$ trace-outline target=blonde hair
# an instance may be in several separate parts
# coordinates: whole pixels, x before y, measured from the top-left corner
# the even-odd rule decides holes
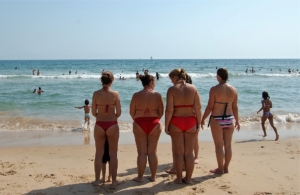
[[[180,69],[174,69],[169,73],[169,77],[172,78],[175,76],[176,76],[180,79],[185,81],[186,79],[186,73],[184,69],[182,68]]]

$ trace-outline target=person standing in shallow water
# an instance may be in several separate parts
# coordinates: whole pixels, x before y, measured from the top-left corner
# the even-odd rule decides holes
[[[102,160],[104,153],[105,143],[107,137],[109,147],[110,165],[111,174],[112,178],[112,185],[116,186],[122,183],[116,179],[117,175],[118,161],[117,154],[118,148],[119,132],[119,128],[117,120],[121,113],[121,109],[120,98],[118,92],[111,90],[110,88],[114,80],[114,77],[112,73],[108,71],[103,71],[101,78],[102,85],[102,89],[94,92],[92,100],[92,113],[96,118],[96,122],[94,130],[94,135],[96,151],[95,156],[94,166],[95,172],[95,181],[91,183],[96,186],[101,184],[100,176],[102,165]]]
[[[269,97],[268,92],[264,91],[262,94],[262,96],[263,100],[261,101],[262,105],[262,107],[257,111],[257,115],[261,110],[263,110],[263,114],[261,118],[261,123],[264,134],[263,137],[267,137],[265,125],[265,121],[268,119],[270,124],[274,131],[276,135],[275,141],[277,141],[279,138],[279,136],[276,128],[273,123],[273,115],[270,110],[272,107],[272,102]]]
[[[228,79],[228,71],[224,68],[219,68],[217,71],[217,80],[219,84],[211,88],[209,94],[209,98],[208,103],[201,121],[201,127],[203,128],[206,119],[211,112],[211,115],[209,119],[208,126],[210,125],[213,139],[215,146],[215,151],[217,160],[218,168],[210,170],[211,173],[218,174],[228,173],[229,172],[228,168],[232,157],[232,152],[231,147],[232,137],[235,127],[239,132],[240,128],[238,114],[238,108],[237,104],[238,100],[238,95],[236,89],[232,86],[227,83]],[[235,120],[235,126],[234,123],[234,118]]]

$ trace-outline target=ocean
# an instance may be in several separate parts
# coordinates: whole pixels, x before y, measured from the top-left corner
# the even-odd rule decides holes
[[[132,120],[129,114],[129,105],[133,94],[142,89],[142,83],[135,78],[136,71],[142,73],[144,69],[148,69],[150,74],[154,76],[157,71],[161,78],[157,81],[155,90],[163,95],[164,102],[167,90],[172,84],[167,74],[174,68],[184,68],[191,77],[201,96],[203,113],[207,103],[210,88],[217,84],[216,75],[217,68],[223,67],[229,70],[229,83],[237,89],[239,97],[238,101],[240,121],[241,125],[259,124],[261,113],[257,116],[256,112],[261,108],[261,95],[262,91],[268,91],[273,103],[274,124],[299,123],[300,119],[299,89],[300,77],[300,59],[225,59],[211,60],[207,59],[191,60],[148,60],[20,60],[0,61],[0,131],[30,131],[34,130],[61,131],[81,131],[83,124],[83,110],[78,110],[73,107],[84,105],[85,98],[91,101],[93,92],[101,88],[100,76],[103,70],[110,70],[116,77],[111,89],[118,91],[121,99],[122,113],[119,119],[121,132],[132,132]],[[32,93],[34,89],[40,87],[44,92],[40,95]],[[32,75],[32,69],[40,70],[41,76]],[[249,72],[253,68],[255,73]],[[126,80],[119,80],[120,76]],[[96,122],[93,116],[91,121]],[[290,68],[291,73],[287,72]],[[248,67],[248,73],[245,72]]]

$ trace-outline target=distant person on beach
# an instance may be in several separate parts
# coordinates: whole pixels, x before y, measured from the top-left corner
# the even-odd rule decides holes
[[[40,76],[40,70],[37,71],[37,76]]]
[[[100,176],[102,165],[102,160],[104,153],[105,143],[106,137],[109,145],[110,167],[112,179],[112,185],[114,186],[118,185],[122,183],[116,179],[117,175],[118,161],[117,154],[118,148],[119,132],[119,128],[117,120],[121,113],[121,109],[120,98],[118,92],[110,89],[111,86],[114,80],[113,74],[109,71],[104,71],[101,77],[102,89],[95,91],[93,95],[92,108],[92,113],[95,118],[96,116],[96,122],[94,132],[96,150],[94,163],[95,175],[95,181],[91,183],[97,186],[101,184]]]
[[[37,93],[37,92],[36,88],[35,88],[32,93]]]
[[[158,141],[161,133],[162,128],[160,120],[163,115],[164,111],[164,105],[162,97],[160,93],[154,91],[155,83],[155,78],[151,75],[140,75],[140,80],[142,81],[143,89],[133,95],[130,105],[130,114],[133,120],[133,133],[134,133],[138,156],[137,159],[137,166],[138,176],[132,180],[139,182],[142,182],[144,173],[148,159],[149,164],[151,173],[151,178],[149,179],[153,182],[156,181],[156,174],[158,165],[157,148]]]
[[[75,71],[75,74],[77,74],[77,71]]]
[[[40,93],[44,92],[41,88],[40,86],[39,89],[37,91],[38,94],[42,94]]]
[[[288,69],[288,72],[291,73],[291,69]]]
[[[139,79],[139,75],[140,75],[138,71],[136,73],[136,78]]]
[[[35,70],[33,69],[32,71],[32,75],[35,75]]]
[[[69,76],[71,74],[71,70],[69,70]]]
[[[173,155],[176,173],[176,179],[173,181],[179,184],[184,183],[191,184],[191,179],[194,168],[194,157],[193,152],[194,148],[194,144],[199,131],[199,126],[196,124],[200,124],[201,120],[201,101],[200,96],[196,87],[186,82],[186,73],[184,69],[174,69],[169,73],[169,77],[174,86],[170,87],[167,92],[166,102],[165,123],[165,130],[166,134],[170,135],[172,139],[172,150],[174,153]],[[182,174],[183,166],[185,166],[186,175],[183,179]]]
[[[111,176],[110,165],[109,161],[110,161],[109,151],[109,147],[107,138],[106,137],[104,149],[104,154],[102,158],[102,168],[101,166],[102,172],[102,177],[100,181],[103,183],[107,182],[111,182]],[[109,173],[107,179],[108,180],[105,180],[106,176],[106,166],[108,163],[108,167]]]
[[[273,123],[273,115],[270,110],[272,107],[272,101],[270,99],[270,95],[269,97],[268,92],[264,91],[263,93],[262,91],[262,96],[263,100],[261,101],[262,105],[262,107],[257,111],[257,115],[261,110],[263,110],[263,114],[261,118],[261,123],[264,134],[263,137],[267,137],[265,125],[265,121],[268,119],[270,124],[274,131],[276,136],[275,140],[276,142],[279,138],[279,134],[278,136],[277,130]]]
[[[210,125],[212,134],[214,140],[216,156],[218,165],[219,166],[215,169],[210,170],[211,173],[218,174],[229,173],[228,167],[232,157],[232,153],[231,146],[232,137],[235,127],[239,132],[240,128],[238,114],[238,108],[237,104],[238,100],[238,95],[236,89],[232,86],[227,83],[228,79],[228,71],[224,68],[219,68],[217,71],[217,80],[219,84],[211,88],[209,94],[209,98],[208,103],[203,116],[201,123],[202,129],[206,119],[211,112],[211,115],[209,119],[208,126]],[[235,126],[234,123],[234,118],[235,120]],[[225,149],[225,154],[223,153]],[[223,161],[225,157],[225,162]]]
[[[89,101],[87,98],[84,103],[85,103],[85,105],[80,107],[76,107],[74,108],[81,109],[83,108],[84,110],[84,117],[85,123],[89,124],[88,125],[88,130],[90,126],[90,114],[91,106],[89,105]]]
[[[144,72],[144,75],[148,75],[149,73],[148,69],[147,68]]]
[[[248,67],[245,72],[248,73]]]

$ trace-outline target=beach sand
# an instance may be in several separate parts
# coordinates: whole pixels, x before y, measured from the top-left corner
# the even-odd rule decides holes
[[[118,179],[125,182],[117,187],[113,187],[108,183],[97,187],[90,184],[94,179],[94,174],[93,167],[95,150],[93,145],[57,146],[50,146],[12,147],[0,148],[0,194],[10,195],[21,194],[50,195],[51,194],[110,194],[108,193],[121,194],[148,195],[153,194],[249,194],[255,195],[278,194],[300,194],[300,189],[299,185],[300,177],[300,150],[299,137],[295,138],[287,138],[274,141],[270,139],[263,140],[233,141],[233,157],[229,168],[230,173],[222,175],[216,175],[209,173],[209,169],[216,168],[216,161],[213,142],[209,141],[200,141],[199,164],[195,165],[193,176],[192,184],[174,184],[175,175],[166,174],[165,170],[171,166],[172,156],[170,143],[159,143],[158,148],[158,152],[159,164],[156,182],[150,182],[146,177],[143,183],[138,183],[131,180],[137,175],[136,168],[136,148],[134,144],[125,144],[119,145],[118,159],[119,157]],[[148,166],[144,176],[150,175]]]

